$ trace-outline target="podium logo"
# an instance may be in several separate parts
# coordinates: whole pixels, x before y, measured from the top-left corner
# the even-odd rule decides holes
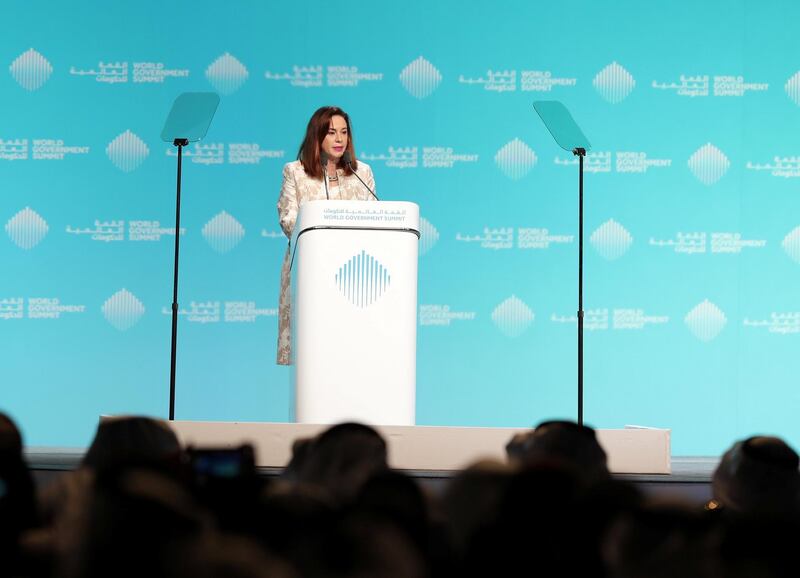
[[[532,323],[534,319],[534,312],[521,300],[513,295],[496,307],[493,311],[491,317],[493,322],[500,331],[507,336],[513,338],[517,337],[526,331]]]
[[[800,225],[794,229],[783,239],[782,246],[786,254],[793,260],[798,263],[800,263]]]
[[[708,143],[696,151],[688,160],[688,166],[695,177],[701,182],[706,185],[712,185],[718,181],[727,171],[730,165],[729,161],[725,154],[719,149],[710,143]]]
[[[138,323],[145,311],[144,305],[131,293],[123,288],[106,300],[101,309],[104,317],[111,325],[120,331],[126,331]]]
[[[247,69],[240,61],[227,52],[219,57],[206,69],[205,74],[209,82],[220,92],[224,95],[229,95],[237,91],[248,79],[249,73]]]
[[[788,80],[785,86],[785,90],[790,99],[796,104],[800,107],[800,70]]]
[[[125,172],[131,172],[139,167],[149,154],[149,149],[145,142],[129,130],[119,135],[106,146],[106,153],[111,162],[121,170]]]
[[[236,219],[226,212],[222,211],[205,224],[202,230],[202,235],[212,249],[221,254],[226,253],[234,248],[241,240],[245,234],[245,229]]]
[[[526,175],[536,164],[538,159],[534,151],[524,142],[517,137],[498,150],[495,156],[495,162],[504,174],[510,178],[516,180],[520,179]]]
[[[340,267],[335,276],[335,282],[340,292],[354,305],[358,307],[367,307],[378,300],[388,289],[391,281],[391,277],[387,269],[376,259],[362,250],[360,254],[355,255]]]
[[[610,219],[594,231],[590,237],[590,241],[592,245],[601,257],[608,260],[614,260],[619,258],[625,254],[631,246],[633,239],[629,232],[620,224],[612,219]]]
[[[593,84],[598,93],[606,100],[612,104],[616,104],[622,101],[631,93],[635,86],[635,79],[627,70],[616,62],[612,62],[597,74],[593,80]]]
[[[439,239],[439,232],[430,222],[423,218],[420,218],[420,244],[419,242],[420,255],[424,255],[435,246]]]
[[[404,88],[414,97],[420,99],[426,98],[437,89],[442,79],[439,70],[423,57],[421,56],[409,64],[401,72],[399,78]]]
[[[716,338],[723,329],[727,322],[726,317],[722,310],[706,299],[690,311],[685,317],[684,322],[692,333],[701,341],[708,342]]]
[[[6,223],[5,229],[11,241],[19,247],[26,250],[32,249],[42,241],[48,232],[49,227],[45,220],[37,213],[28,207],[20,211]]]
[[[15,59],[9,67],[9,71],[16,82],[28,91],[35,91],[45,84],[54,70],[48,60],[35,50],[31,48]]]

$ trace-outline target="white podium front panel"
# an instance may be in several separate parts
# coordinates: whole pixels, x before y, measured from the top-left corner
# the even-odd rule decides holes
[[[333,423],[348,420],[385,425],[413,425],[415,420],[417,268],[419,215],[417,205],[405,202],[313,201],[302,206],[292,240],[293,259],[292,266],[293,359],[296,421],[303,423]]]

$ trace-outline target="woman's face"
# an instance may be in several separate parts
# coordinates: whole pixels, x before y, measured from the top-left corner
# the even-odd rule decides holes
[[[349,135],[345,118],[339,115],[334,115],[331,119],[327,135],[324,138],[321,145],[322,150],[334,159],[338,161],[342,156],[347,148]]]

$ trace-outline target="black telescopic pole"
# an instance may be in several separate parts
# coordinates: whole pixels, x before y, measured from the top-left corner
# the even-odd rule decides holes
[[[578,357],[578,416],[577,420],[579,425],[583,425],[583,399],[584,395],[583,386],[583,323],[584,319],[583,302],[583,233],[584,229],[583,220],[583,173],[584,157],[587,151],[583,148],[575,148],[572,153],[579,158],[579,253],[578,302],[577,323],[578,345],[577,353]]]
[[[177,341],[178,303],[178,275],[179,255],[181,187],[182,148],[188,145],[188,139],[176,138],[173,143],[178,149],[177,178],[176,207],[175,241],[174,248],[174,264],[173,287],[172,314],[171,341],[170,380],[169,421],[174,420],[175,400],[176,353]]]

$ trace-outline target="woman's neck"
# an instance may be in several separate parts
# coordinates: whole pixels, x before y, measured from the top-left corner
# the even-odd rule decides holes
[[[328,160],[326,168],[326,174],[332,176],[337,174],[337,163],[336,161]]]

